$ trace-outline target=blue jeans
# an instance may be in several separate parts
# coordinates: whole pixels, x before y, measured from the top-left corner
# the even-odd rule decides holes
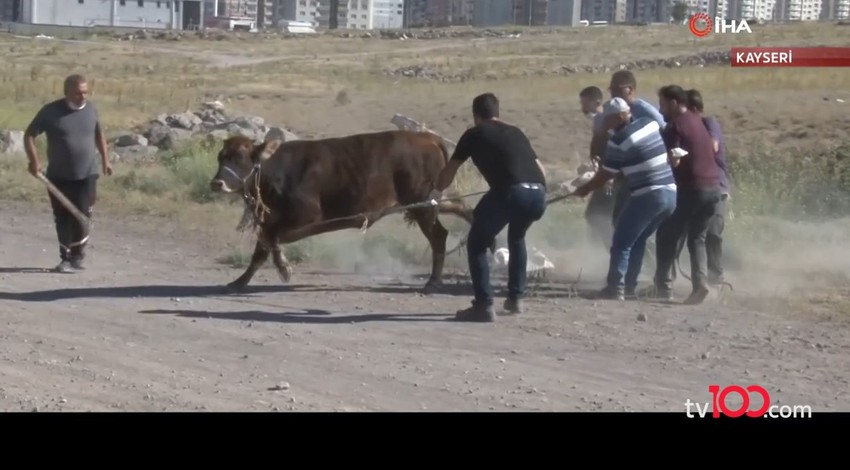
[[[540,185],[530,188],[517,184],[502,192],[491,190],[484,195],[474,210],[473,219],[468,238],[468,260],[474,293],[474,303],[480,305],[492,305],[494,297],[490,279],[487,250],[504,227],[508,225],[509,275],[508,290],[510,299],[517,300],[524,295],[526,287],[527,254],[524,236],[532,224],[543,216],[546,207],[544,187]]]
[[[656,189],[644,194],[629,197],[624,204],[613,235],[607,283],[610,289],[617,289],[634,290],[637,285],[637,281],[642,265],[648,239],[658,229],[659,225],[673,213],[676,207],[676,191],[669,189]]]

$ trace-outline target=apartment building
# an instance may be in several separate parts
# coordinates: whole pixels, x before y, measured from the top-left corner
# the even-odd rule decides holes
[[[823,0],[820,19],[825,20],[850,20],[850,0]]]
[[[490,27],[514,24],[514,0],[475,0],[473,10],[472,25],[478,27]]]
[[[18,0],[18,5],[12,6],[6,5],[21,23],[90,27],[96,26],[133,27],[148,29],[187,29],[203,26],[203,12],[205,4],[200,0],[29,0]]]
[[[581,7],[581,19],[586,20],[591,22],[596,21],[606,21],[610,23],[621,23],[627,20],[628,0],[583,0]]]
[[[353,29],[398,29],[404,27],[404,4],[403,0],[348,0],[348,18],[345,27]]]
[[[774,17],[775,0],[728,0],[727,13],[727,18],[732,19],[771,21]]]
[[[553,26],[576,26],[580,25],[582,0],[551,0],[548,2],[547,21],[546,25]]]
[[[547,24],[548,10],[548,0],[514,0],[513,14],[514,24],[529,26],[542,26]]]
[[[778,21],[817,21],[821,15],[822,0],[775,0],[773,20]]]
[[[721,18],[730,18],[729,13],[729,2],[726,0],[684,0],[684,2],[688,7],[688,13],[693,14],[699,12],[705,12],[712,18],[718,17]]]
[[[474,13],[474,0],[450,0],[451,10],[450,12],[451,16],[449,20],[450,24],[455,25],[471,25]]]
[[[430,0],[405,0],[403,11],[403,27],[408,28],[423,27],[428,25],[427,14],[427,7]]]
[[[21,10],[21,6],[19,0],[0,0],[0,21],[14,22],[20,20]]]

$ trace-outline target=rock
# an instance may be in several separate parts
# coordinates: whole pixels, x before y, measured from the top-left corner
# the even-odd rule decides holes
[[[141,146],[148,146],[148,140],[143,136],[139,134],[123,134],[114,140],[114,145],[118,147]]]
[[[712,65],[729,65],[731,57],[729,51],[714,51],[694,55],[666,58],[638,60],[626,63],[610,64],[588,64],[566,65],[553,69],[528,70],[524,75],[529,76],[568,75],[580,73],[605,74],[624,69],[633,70],[644,70],[660,68],[702,67]],[[446,82],[460,82],[479,77],[471,70],[465,70],[447,73],[432,69],[422,65],[410,65],[392,70],[385,70],[384,74],[395,77],[416,78]],[[479,78],[491,80],[497,78],[492,71],[484,71]]]
[[[183,113],[170,115],[166,118],[166,122],[169,126],[192,131],[196,129],[203,121],[201,118],[190,112]]]
[[[276,385],[267,389],[270,391],[285,391],[290,389],[290,384],[287,382],[281,382]]]
[[[24,143],[24,131],[14,130],[0,130],[0,154],[11,155],[23,154],[25,152]]]
[[[291,132],[283,128],[279,127],[270,127],[264,138],[264,142],[273,139],[282,140],[280,141],[287,142],[293,140],[299,140],[298,136]]]
[[[159,149],[155,146],[139,145],[133,145],[135,146],[121,147],[114,150],[114,153],[117,158],[113,159],[116,161],[131,161],[135,162],[150,161],[154,160]]]
[[[645,322],[647,321],[647,317],[645,313],[639,313],[637,316],[637,321],[641,322]]]

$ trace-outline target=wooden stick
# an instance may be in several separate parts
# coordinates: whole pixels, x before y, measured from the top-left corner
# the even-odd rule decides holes
[[[88,228],[91,222],[89,218],[84,214],[57,188],[40,172],[36,177],[46,185],[49,192],[83,225]]]

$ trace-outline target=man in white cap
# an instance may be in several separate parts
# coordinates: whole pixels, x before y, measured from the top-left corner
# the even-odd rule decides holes
[[[576,190],[573,194],[583,197],[618,175],[622,175],[623,183],[630,193],[625,201],[620,215],[617,220],[611,246],[607,285],[600,293],[601,298],[624,300],[626,296],[634,296],[643,260],[647,240],[654,234],[660,224],[672,214],[676,206],[676,186],[666,147],[657,121],[649,117],[632,117],[629,104],[622,98],[613,98],[603,106],[605,129],[613,134],[607,144],[606,156],[601,167],[592,180]]]

